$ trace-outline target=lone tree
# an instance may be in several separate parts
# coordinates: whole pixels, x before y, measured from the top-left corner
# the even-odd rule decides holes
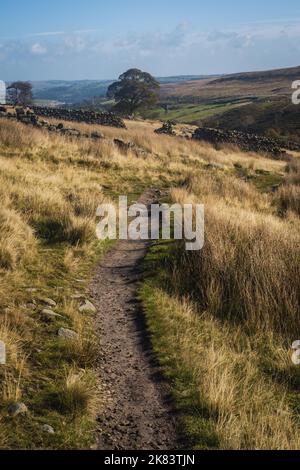
[[[31,104],[33,99],[32,88],[32,84],[29,82],[26,82],[18,81],[11,84],[11,85],[7,87],[8,99],[8,100],[12,105],[16,106],[18,105],[22,106],[26,106]]]
[[[109,86],[107,96],[110,99],[115,99],[116,103],[114,109],[122,113],[132,115],[138,111],[154,105],[158,102],[159,83],[150,74],[137,69],[130,69],[119,77],[118,81]]]

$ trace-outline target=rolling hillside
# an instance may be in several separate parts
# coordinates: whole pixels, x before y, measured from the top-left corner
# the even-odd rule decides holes
[[[212,101],[229,100],[239,100],[247,98],[255,99],[264,97],[285,96],[291,94],[291,85],[294,80],[300,79],[300,67],[281,69],[269,71],[234,74],[212,79],[189,81],[182,83],[163,85],[161,91],[162,99],[176,100],[180,102],[189,102],[206,103]]]
[[[300,118],[298,108],[290,104],[291,88],[292,82],[300,78],[300,67],[295,67],[268,71],[243,73],[220,76],[190,76],[160,77],[161,89],[160,103],[156,108],[148,110],[142,114],[144,118],[158,120],[173,120],[182,123],[241,130],[299,141]],[[105,100],[107,88],[112,81],[107,80],[97,81],[84,80],[70,82],[62,81],[34,82],[34,97],[37,103],[43,105],[75,104],[88,107],[109,108],[112,103]]]
[[[235,129],[254,133],[267,135],[271,137],[280,137],[300,142],[300,107],[292,104],[289,98],[283,97],[278,99],[268,100],[261,100],[247,105],[242,108],[238,107],[216,115],[208,117],[203,120],[203,125],[209,127],[217,127],[234,130]]]

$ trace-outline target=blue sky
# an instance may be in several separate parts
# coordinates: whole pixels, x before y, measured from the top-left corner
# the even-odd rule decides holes
[[[97,79],[114,78],[128,68],[134,66],[147,70],[156,75],[203,74],[225,73],[300,65],[300,0],[254,0],[250,1],[234,0],[138,0],[51,0],[14,0],[14,2],[0,1],[0,80],[28,79],[32,80],[53,79]]]

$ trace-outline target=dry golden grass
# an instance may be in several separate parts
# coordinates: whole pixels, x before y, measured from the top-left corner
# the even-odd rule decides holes
[[[288,388],[278,384],[262,373],[260,355],[262,351],[269,356],[274,355],[281,365],[287,367],[290,360],[289,351],[278,346],[271,333],[267,337],[259,332],[252,337],[245,334],[242,328],[234,328],[229,324],[219,323],[213,314],[199,311],[194,303],[171,296],[157,287],[147,298],[148,306],[150,327],[154,335],[154,343],[157,350],[164,351],[163,360],[169,374],[178,379],[177,400],[185,402],[186,426],[191,428],[193,443],[196,448],[204,448],[212,446],[222,449],[244,450],[299,449],[299,418],[290,406],[288,398]],[[155,309],[159,314],[151,313],[151,303],[154,299]],[[186,399],[191,400],[190,408],[186,408]]]
[[[292,211],[299,215],[300,215],[300,185],[289,184],[281,187],[276,195],[275,202],[281,214],[285,214],[289,211]]]
[[[284,185],[280,187],[276,195],[275,199],[275,203],[278,208],[280,214],[285,216],[290,212],[295,212],[299,217],[300,213],[300,162],[298,158],[293,158],[286,168],[286,175]]]
[[[0,210],[0,269],[8,270],[17,268],[16,267],[26,255],[30,251],[35,249],[35,243],[32,230],[16,211],[7,207],[2,207]]]
[[[217,175],[192,177],[188,183],[186,198],[190,200],[191,192],[193,199],[205,204],[206,214],[205,246],[201,252],[186,257],[182,268],[188,278],[193,279],[193,293],[202,307],[223,319],[244,322],[249,328],[256,327],[263,331],[273,331],[279,333],[294,333],[299,311],[300,274],[299,229],[299,220],[282,220],[272,213],[272,197],[260,193],[252,186],[229,175]],[[173,190],[172,197],[182,202],[184,198],[184,190]],[[293,195],[290,188],[284,186],[275,196],[277,202],[284,191],[288,191],[290,199]],[[298,190],[294,195],[294,205],[299,201]]]
[[[156,348],[163,364],[167,364],[167,371],[175,380],[179,405],[183,399],[185,414],[187,397],[191,396],[190,415],[186,419],[186,425],[196,447],[214,446],[224,449],[299,449],[299,414],[293,403],[299,385],[297,368],[292,364],[290,346],[296,338],[299,327],[300,257],[300,222],[297,216],[299,203],[298,162],[289,163],[286,183],[275,193],[261,193],[252,184],[237,177],[229,170],[236,162],[251,170],[261,169],[283,175],[285,168],[283,162],[267,161],[257,156],[232,154],[228,148],[220,151],[211,161],[225,164],[224,171],[193,170],[187,177],[182,187],[171,190],[171,199],[176,202],[204,203],[205,207],[205,244],[202,251],[188,254],[181,250],[173,255],[167,279],[150,285],[144,296]],[[160,284],[172,285],[168,292],[161,291]],[[181,300],[183,292],[190,300]],[[209,147],[209,156],[216,152]],[[281,212],[282,207],[286,211],[284,219]],[[185,383],[187,373],[191,378]],[[215,437],[210,436],[211,428]]]
[[[81,415],[88,412],[92,414],[95,412],[95,403],[97,402],[96,395],[96,387],[92,376],[87,371],[83,370],[79,371],[73,368],[64,372],[65,374],[62,385],[58,387],[58,395],[59,403],[63,411],[69,412],[75,416]]]
[[[171,190],[171,199],[176,202],[203,203],[205,207],[205,245],[201,252],[186,253],[180,249],[172,261],[168,277],[172,287],[166,294],[158,286],[145,296],[154,336],[158,338],[158,350],[164,363],[169,353],[173,359],[172,371],[177,368],[176,380],[185,380],[181,368],[189,371],[193,385],[186,384],[185,391],[180,390],[180,395],[200,393],[194,400],[191,409],[199,407],[201,411],[187,420],[195,435],[195,428],[201,428],[204,419],[210,423],[216,435],[217,447],[227,449],[299,449],[299,415],[293,404],[295,392],[299,385],[297,368],[292,364],[290,348],[299,331],[300,253],[300,222],[298,217],[290,214],[282,219],[277,207],[298,213],[299,186],[284,185],[276,194],[261,194],[254,186],[224,171],[205,172],[201,170],[186,179],[185,186]],[[202,435],[194,440],[196,446],[208,445]],[[190,300],[182,300],[183,292]],[[175,343],[176,351],[171,351]]]
[[[229,147],[217,150],[210,145],[153,134],[158,123],[128,122],[128,131],[73,123],[67,124],[85,132],[102,131],[109,140],[96,141],[68,138],[27,127],[13,122],[0,121],[0,193],[2,204],[0,215],[0,293],[1,297],[0,337],[8,346],[7,376],[2,375],[0,413],[5,414],[6,400],[30,400],[30,418],[35,422],[35,411],[48,419],[55,419],[46,412],[47,403],[39,405],[45,385],[61,393],[60,402],[70,415],[67,427],[73,430],[73,437],[65,436],[55,445],[61,448],[84,445],[82,430],[80,445],[74,437],[75,433],[71,415],[91,412],[94,401],[94,388],[89,374],[96,352],[90,320],[80,314],[72,294],[83,291],[76,279],[86,279],[99,246],[95,243],[95,213],[97,205],[120,194],[127,194],[134,199],[146,188],[152,186],[174,188],[170,193],[173,200],[205,203],[206,209],[206,243],[203,251],[189,256],[182,253],[170,279],[189,295],[194,301],[179,299],[175,288],[173,294],[155,291],[160,323],[168,322],[164,340],[170,342],[170,351],[177,343],[176,360],[185,366],[195,380],[199,399],[208,409],[222,448],[299,448],[298,415],[288,406],[289,383],[295,379],[289,360],[288,346],[293,342],[299,323],[299,221],[292,202],[284,219],[278,212],[278,198],[283,191],[296,183],[293,168],[286,174],[287,186],[274,195],[259,193],[254,186],[234,176],[234,165],[240,164],[251,172],[262,169],[275,174],[285,175],[286,162],[274,161],[255,154],[245,154]],[[56,299],[62,319],[45,325],[40,318],[39,304],[35,310],[28,306],[40,293]],[[0,446],[32,447],[37,437],[34,433],[26,435],[26,420],[22,438],[20,434],[0,442]],[[58,326],[70,327],[79,334],[78,339],[63,344],[57,337]],[[113,142],[114,137],[133,142],[145,151],[122,153]],[[283,380],[284,384],[277,384],[270,374],[264,372],[262,364],[269,361]],[[11,436],[12,425],[5,421],[3,435]],[[220,169],[208,170],[207,163],[223,165]],[[59,414],[55,416],[58,428],[66,417]],[[28,291],[32,287],[39,293]]]
[[[95,215],[97,206],[104,201],[99,155],[87,156],[77,143],[13,122],[0,121],[0,192],[2,204],[0,212],[0,339],[6,344],[7,364],[0,367],[1,386],[0,391],[0,413],[6,418],[8,404],[23,400],[31,411],[24,423],[24,431],[17,434],[13,432],[14,422],[6,419],[3,425],[3,434],[8,436],[7,447],[34,448],[38,435],[25,430],[36,424],[35,408],[39,408],[45,380],[49,381],[48,388],[61,381],[62,368],[64,364],[73,364],[74,370],[89,367],[94,360],[95,346],[90,319],[80,316],[77,305],[73,305],[74,315],[69,315],[64,303],[66,298],[70,305],[70,295],[80,288],[71,284],[73,279],[87,274],[86,270],[97,249],[95,233]],[[44,307],[37,301],[43,291],[45,297],[54,297],[58,302],[58,310],[65,315],[58,323],[45,324],[40,312]],[[79,334],[78,341],[71,345],[60,343],[56,332],[60,326],[76,329]],[[64,433],[58,447],[80,446],[73,428],[76,424],[69,423],[70,434]],[[63,418],[58,415],[54,426],[61,427]],[[47,406],[42,411],[45,420],[54,419],[47,417]],[[83,434],[90,425],[82,421]],[[68,381],[65,391],[71,394]],[[86,388],[87,396],[90,389]],[[87,408],[86,416],[90,415]]]

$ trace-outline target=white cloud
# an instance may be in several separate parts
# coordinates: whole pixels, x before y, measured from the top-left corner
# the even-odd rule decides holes
[[[30,50],[33,55],[45,55],[47,52],[47,48],[43,45],[39,43],[35,43],[31,45]]]
[[[37,37],[43,37],[60,36],[66,34],[64,31],[55,31],[51,32],[45,32],[33,33],[26,36],[26,38]]]
[[[26,38],[37,37],[46,37],[59,36],[71,34],[83,34],[94,33],[104,31],[101,29],[83,29],[81,30],[77,30],[68,32],[64,31],[59,31],[41,32],[33,33],[26,35]]]

